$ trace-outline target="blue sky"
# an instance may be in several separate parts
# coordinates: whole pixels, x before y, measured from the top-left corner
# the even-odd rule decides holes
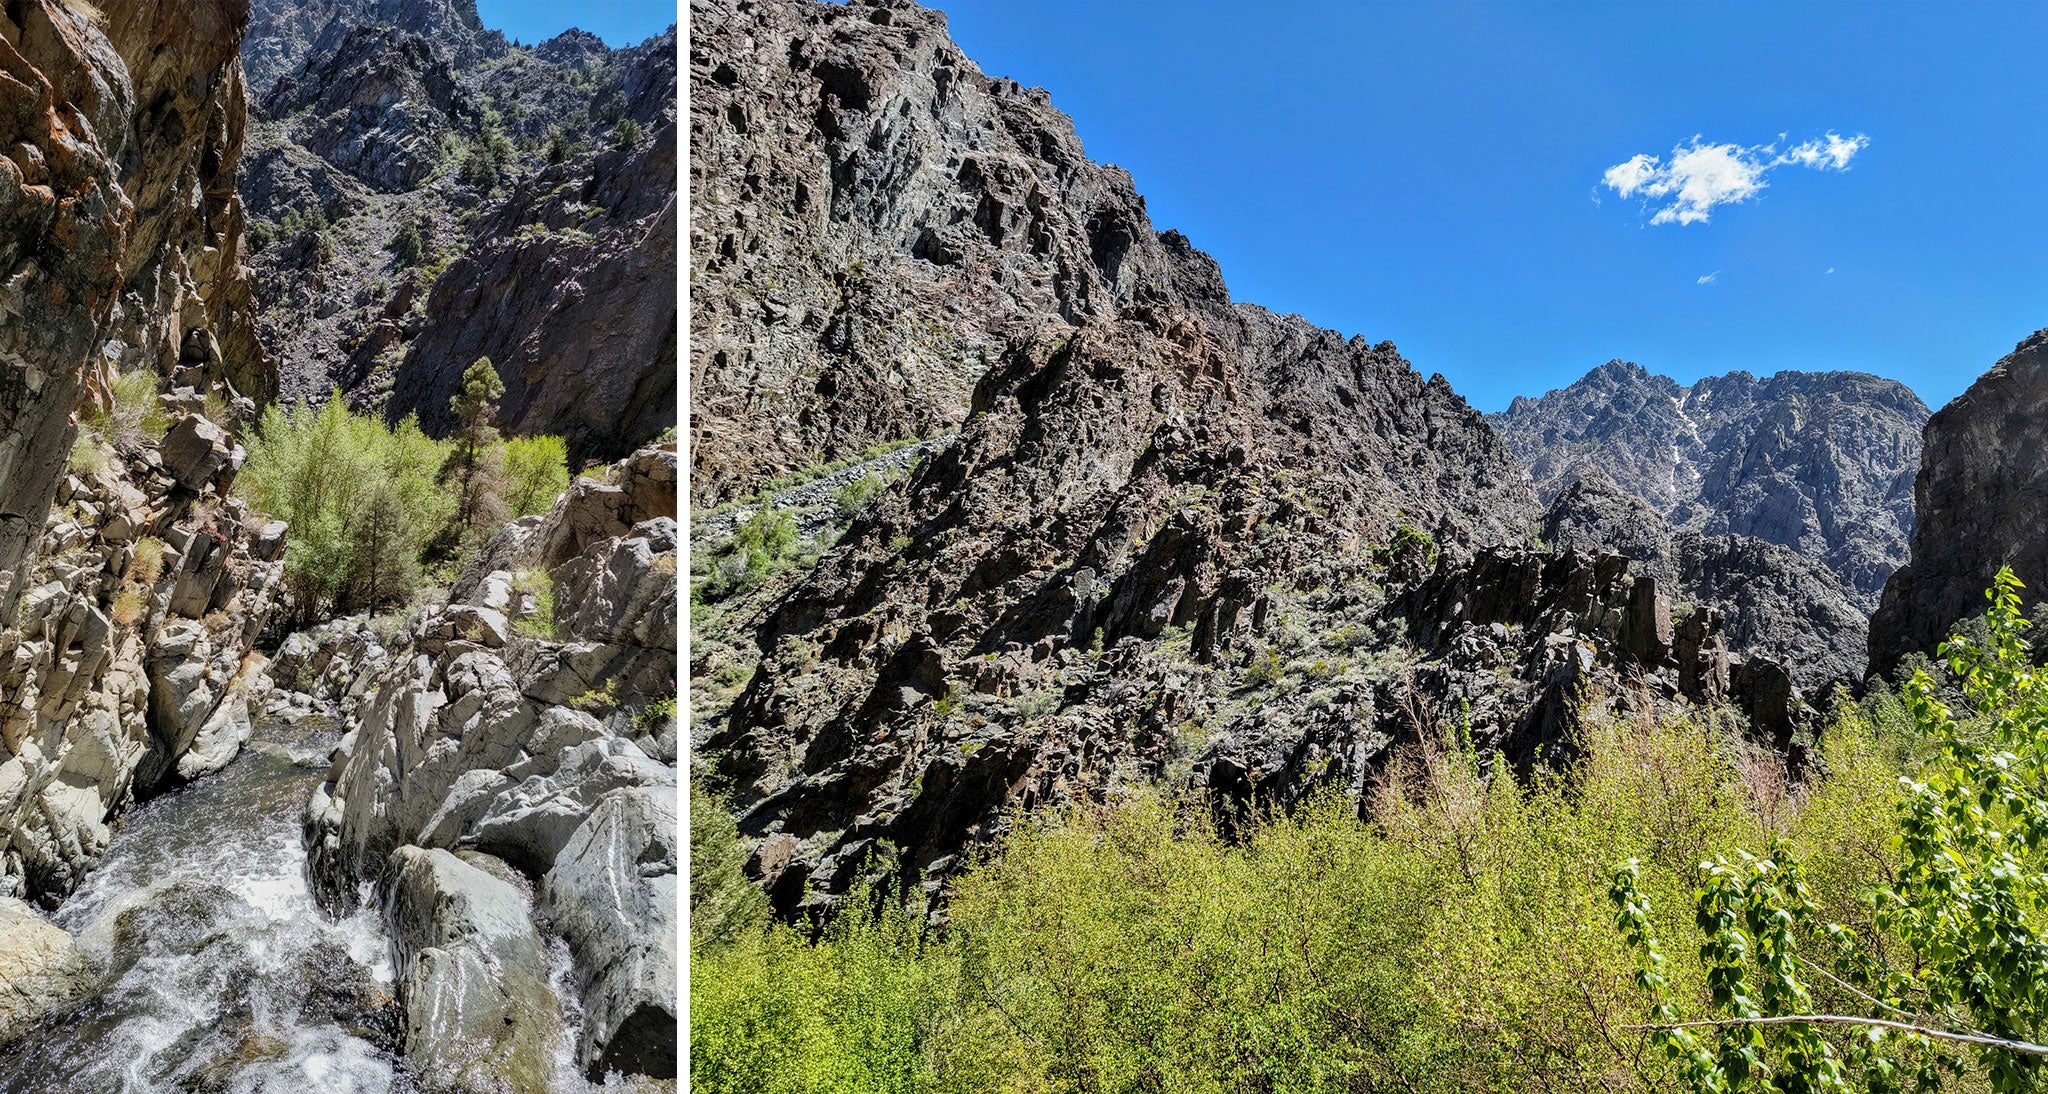
[[[1220,261],[1233,295],[1349,333],[1394,340],[1423,373],[1440,372],[1483,411],[1566,383],[1615,356],[1685,380],[1730,370],[1855,369],[1901,379],[1938,408],[2032,331],[2048,325],[2047,81],[2039,74],[2048,5],[1506,4],[1463,2],[1391,4],[1244,4],[957,0],[944,3],[956,41],[989,73],[1048,88],[1095,158],[1130,169],[1158,228],[1179,228]],[[1737,185],[1764,183],[1745,202],[1707,206],[1704,223],[1651,223],[1677,196],[1650,201],[1602,185],[1607,170],[1646,154],[1664,168],[1695,137],[1736,147]],[[1771,162],[1830,133],[1851,142],[1845,170]]]
[[[651,0],[576,0],[566,3],[556,0],[478,0],[478,12],[486,27],[499,30],[518,41],[529,45],[549,39],[572,27],[595,34],[613,48],[635,45],[678,22],[678,5]]]

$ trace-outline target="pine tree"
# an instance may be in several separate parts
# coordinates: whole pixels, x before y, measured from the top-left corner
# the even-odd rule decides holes
[[[351,529],[351,572],[348,592],[355,606],[373,611],[388,605],[405,603],[417,589],[420,575],[416,555],[416,540],[410,517],[396,487],[387,478],[379,482]]]
[[[569,139],[561,130],[557,129],[551,133],[547,153],[547,159],[550,164],[559,164],[565,162],[572,156],[573,152]]]
[[[499,448],[500,435],[495,426],[496,401],[505,394],[505,387],[489,357],[480,357],[463,373],[461,393],[450,400],[450,407],[461,423],[456,446],[442,475],[456,486],[457,505],[454,530],[460,540],[467,541],[502,517],[503,504],[495,487],[502,458]]]
[[[643,138],[642,129],[638,123],[629,117],[618,122],[612,133],[612,139],[616,148],[629,151],[637,147]]]

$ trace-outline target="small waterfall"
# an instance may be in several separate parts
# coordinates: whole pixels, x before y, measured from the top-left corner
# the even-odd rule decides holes
[[[337,920],[317,908],[308,889],[300,824],[305,802],[321,777],[337,734],[333,728],[259,723],[254,744],[225,771],[142,805],[122,817],[103,864],[55,915],[104,975],[100,995],[68,1015],[45,1022],[0,1052],[0,1091],[10,1094],[307,1091],[384,1094],[416,1090],[398,1055],[400,1031],[389,942],[374,909]]]

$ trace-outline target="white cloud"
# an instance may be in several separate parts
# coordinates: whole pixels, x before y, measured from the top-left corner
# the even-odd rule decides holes
[[[1670,199],[1652,215],[1651,224],[1687,224],[1708,222],[1714,207],[1746,201],[1767,187],[1766,176],[1779,166],[1794,165],[1820,170],[1844,171],[1856,154],[1870,143],[1863,134],[1845,138],[1831,131],[1823,137],[1810,140],[1779,154],[1775,143],[1745,147],[1731,143],[1709,144],[1699,135],[1673,149],[1668,160],[1648,154],[1638,154],[1605,170],[1601,182],[1624,198],[1640,195],[1646,207]]]
[[[1836,272],[1834,267],[1829,267],[1825,272],[1830,275]]]
[[[1718,279],[1719,270],[1708,274],[1699,277],[1695,280],[1697,285],[1705,285],[1713,283]]]

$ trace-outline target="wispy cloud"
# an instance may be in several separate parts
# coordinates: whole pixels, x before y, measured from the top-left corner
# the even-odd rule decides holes
[[[1778,167],[1792,165],[1819,170],[1846,171],[1854,157],[1870,143],[1863,133],[1847,138],[1833,132],[1779,151],[1776,143],[1746,146],[1730,143],[1710,144],[1696,133],[1689,144],[1676,145],[1667,158],[1641,153],[1604,171],[1601,183],[1624,198],[1640,196],[1646,209],[1653,204],[1661,205],[1651,217],[1650,224],[1706,224],[1714,207],[1746,201],[1767,187],[1767,176]]]
[[[1695,280],[1697,285],[1705,285],[1713,283],[1718,279],[1719,270],[1710,273],[1699,277]]]

